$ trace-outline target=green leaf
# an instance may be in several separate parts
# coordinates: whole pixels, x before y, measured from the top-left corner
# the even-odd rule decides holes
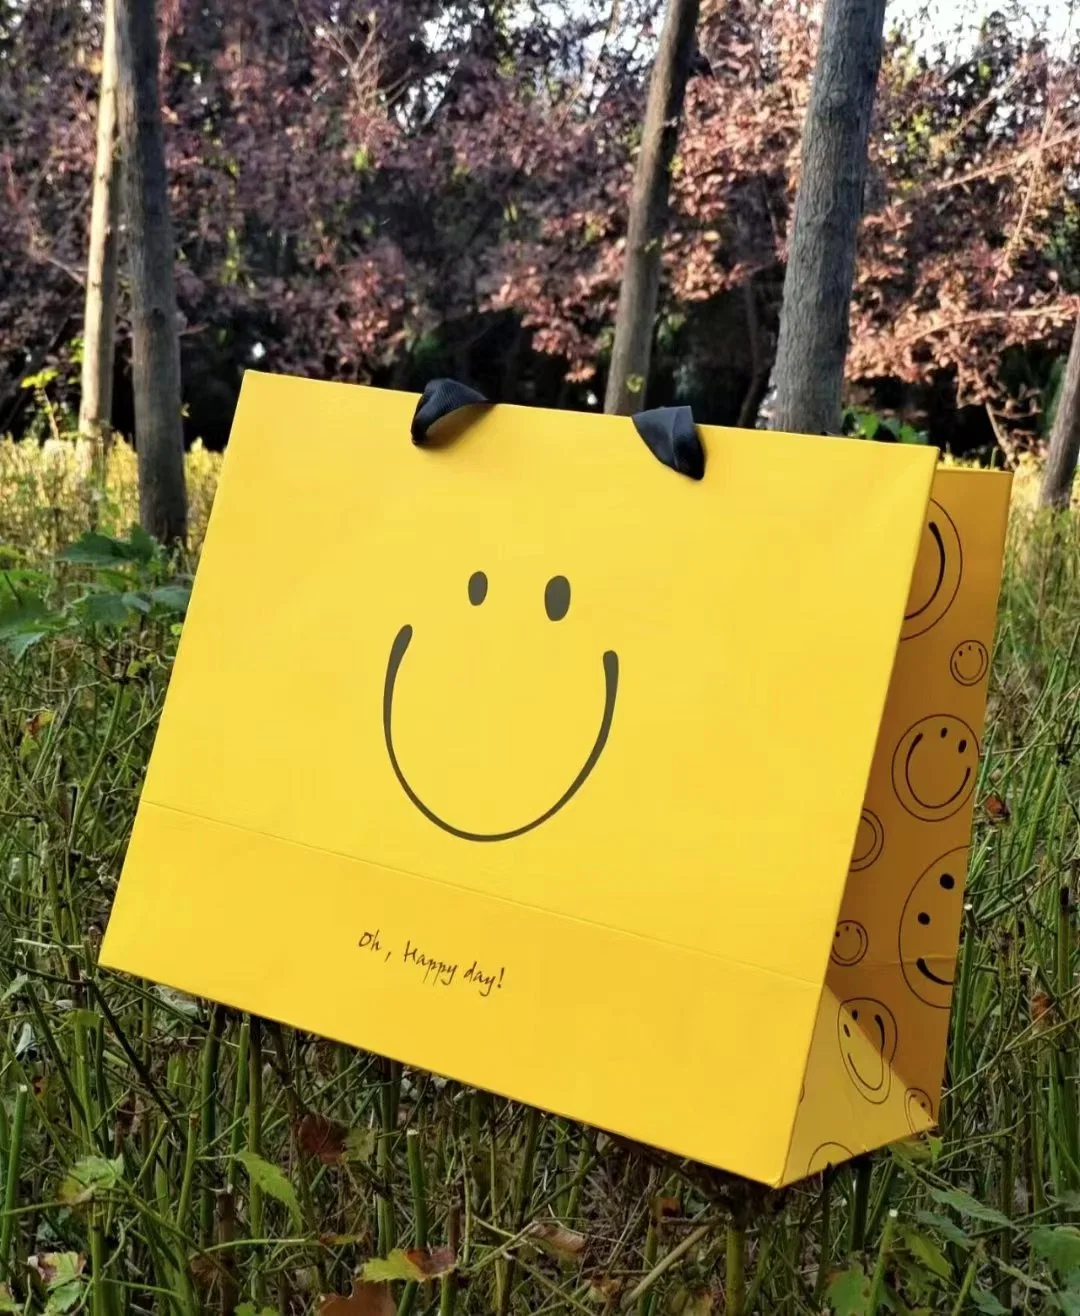
[[[125,602],[123,595],[112,593],[95,593],[84,596],[81,603],[87,621],[94,624],[109,625],[122,625],[128,621],[129,609]]]
[[[1034,1229],[1030,1236],[1030,1242],[1033,1253],[1047,1261],[1050,1267],[1058,1278],[1064,1280],[1080,1268],[1080,1230],[1067,1226],[1045,1226]]]
[[[122,594],[123,601],[128,608],[145,614],[151,611],[151,603],[149,598],[145,594],[129,591]]]
[[[4,642],[9,651],[16,660],[20,658],[32,647],[48,635],[47,631],[27,631],[9,638]]]
[[[850,1268],[833,1276],[826,1293],[826,1298],[836,1316],[868,1316],[870,1289],[870,1282],[861,1265],[855,1262]]]
[[[183,615],[186,611],[189,603],[191,591],[189,587],[174,584],[162,586],[150,591],[149,598],[152,603],[167,610],[179,613]]]
[[[910,1255],[927,1270],[947,1281],[952,1277],[952,1267],[934,1242],[915,1230],[905,1227],[902,1231],[902,1236]]]
[[[419,1267],[400,1249],[393,1249],[385,1259],[376,1258],[369,1261],[362,1267],[361,1278],[368,1282],[383,1282],[399,1280],[412,1281],[422,1281],[425,1277],[423,1270]]]
[[[6,1284],[0,1283],[0,1313],[19,1313],[22,1309],[13,1299],[9,1288]]]
[[[294,1222],[299,1225],[302,1221],[299,1204],[294,1187],[282,1171],[277,1167],[251,1151],[242,1151],[236,1157],[244,1166],[250,1180],[267,1194],[286,1206]]]
[[[986,1316],[1010,1316],[1009,1310],[1000,1303],[996,1296],[989,1292],[978,1288],[972,1288],[970,1295],[971,1300],[975,1308]]]
[[[133,524],[129,530],[128,545],[136,560],[143,564],[150,563],[158,548],[158,542],[138,524]]]
[[[79,1160],[69,1172],[60,1185],[58,1196],[60,1203],[71,1206],[86,1203],[101,1193],[115,1188],[123,1179],[123,1159],[108,1160],[99,1156],[89,1156]]]
[[[0,594],[0,641],[8,640],[23,633],[41,629],[41,625],[49,616],[44,600],[37,594],[17,594],[13,596],[9,591],[6,595]]]
[[[234,1316],[278,1316],[277,1308],[268,1307],[256,1308],[253,1303],[247,1302],[242,1302],[234,1308]]]
[[[375,1149],[378,1137],[375,1131],[371,1129],[352,1129],[348,1132],[345,1142],[347,1160],[365,1162],[369,1161]]]
[[[968,1250],[975,1245],[973,1241],[950,1217],[940,1214],[921,1210],[916,1213],[916,1220],[931,1229],[946,1241]]]
[[[930,1196],[941,1205],[950,1207],[963,1216],[1007,1228],[1013,1228],[1012,1222],[1003,1213],[985,1206],[964,1191],[956,1189],[950,1190],[930,1188]]]
[[[79,1303],[86,1283],[82,1277],[86,1258],[75,1252],[56,1253],[36,1254],[28,1258],[27,1264],[37,1275],[45,1286],[48,1294],[45,1310],[46,1316],[67,1312]]]
[[[95,532],[85,532],[79,539],[56,555],[60,561],[89,566],[115,566],[120,563],[137,561],[141,560],[139,550],[131,543]]]

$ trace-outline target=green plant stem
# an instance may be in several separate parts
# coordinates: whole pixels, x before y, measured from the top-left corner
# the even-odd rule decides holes
[[[897,1220],[897,1212],[893,1209],[887,1215],[870,1284],[868,1301],[866,1308],[867,1316],[875,1316],[881,1303],[886,1268]]]
[[[18,1202],[18,1192],[25,1119],[29,1090],[25,1084],[17,1088],[15,1106],[12,1121],[6,1172],[3,1218],[0,1222],[0,1280],[9,1281],[11,1276],[11,1249],[16,1207]]]
[[[733,1213],[727,1225],[726,1234],[725,1260],[726,1264],[725,1277],[726,1310],[727,1316],[745,1316],[746,1305],[745,1252],[746,1241],[745,1226]]]

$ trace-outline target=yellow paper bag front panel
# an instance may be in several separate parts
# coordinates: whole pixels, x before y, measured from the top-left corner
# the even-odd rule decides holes
[[[248,373],[118,900],[103,951],[104,961],[462,1078],[768,1180],[780,1175],[933,473],[932,451],[704,428],[708,471],[695,483],[658,464],[626,420],[500,406],[478,415],[449,444],[417,450],[407,438],[414,396]],[[414,1026],[386,1031],[419,1004],[391,970],[423,931],[423,954],[449,966],[497,960],[504,973],[496,1007],[466,1009],[452,991],[426,1011],[441,1039],[417,1044]],[[165,815],[183,815],[279,843],[277,869],[250,848],[215,850],[207,827],[166,835]],[[544,1008],[580,1013],[600,1033],[569,1078],[563,1029],[544,1030]],[[699,1056],[676,1064],[670,1036],[683,1037],[687,992],[706,992]],[[684,1125],[653,1112],[674,1087],[708,1079],[710,1093]],[[217,919],[210,892],[233,911],[228,955],[201,926]],[[634,1081],[662,1035],[669,1069],[654,1086]],[[362,939],[389,928],[394,953],[379,972]],[[296,913],[310,905],[342,935],[329,943]],[[772,1041],[745,1065],[747,1017]],[[258,909],[258,936],[248,935],[243,912]],[[283,994],[284,964],[297,966]]]
[[[937,1119],[963,899],[1010,490],[1008,475],[941,467],[937,473],[852,862],[832,951],[785,1177],[788,1182],[867,1150],[933,1126]]]

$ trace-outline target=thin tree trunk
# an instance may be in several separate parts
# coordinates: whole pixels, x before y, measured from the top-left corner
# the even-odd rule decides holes
[[[116,147],[117,79],[115,0],[105,0],[101,76],[98,111],[96,155],[90,226],[84,322],[79,434],[91,444],[100,479],[105,442],[111,423],[114,362],[118,256],[117,232],[120,214],[120,182]]]
[[[143,528],[167,545],[183,541],[186,534],[186,503],[180,381],[180,357],[173,269],[174,251],[170,220],[158,84],[158,50],[155,0],[116,0],[119,94],[118,101],[131,284],[134,401],[140,499],[140,520]]]
[[[859,221],[861,216],[869,134],[876,85],[882,54],[885,0],[827,0],[802,148],[801,171],[783,295],[775,376],[777,394],[771,418],[774,429],[810,433],[840,433],[842,421],[842,392]]]
[[[1080,453],[1080,319],[1078,319],[1074,332],[1064,376],[1060,389],[1040,496],[1041,506],[1063,509],[1069,506]]]
[[[604,407],[607,413],[631,414],[644,407],[661,270],[662,242],[666,225],[671,164],[676,147],[699,10],[699,0],[669,0],[650,84],[641,143],[631,198],[625,261],[616,318],[614,341]]]

